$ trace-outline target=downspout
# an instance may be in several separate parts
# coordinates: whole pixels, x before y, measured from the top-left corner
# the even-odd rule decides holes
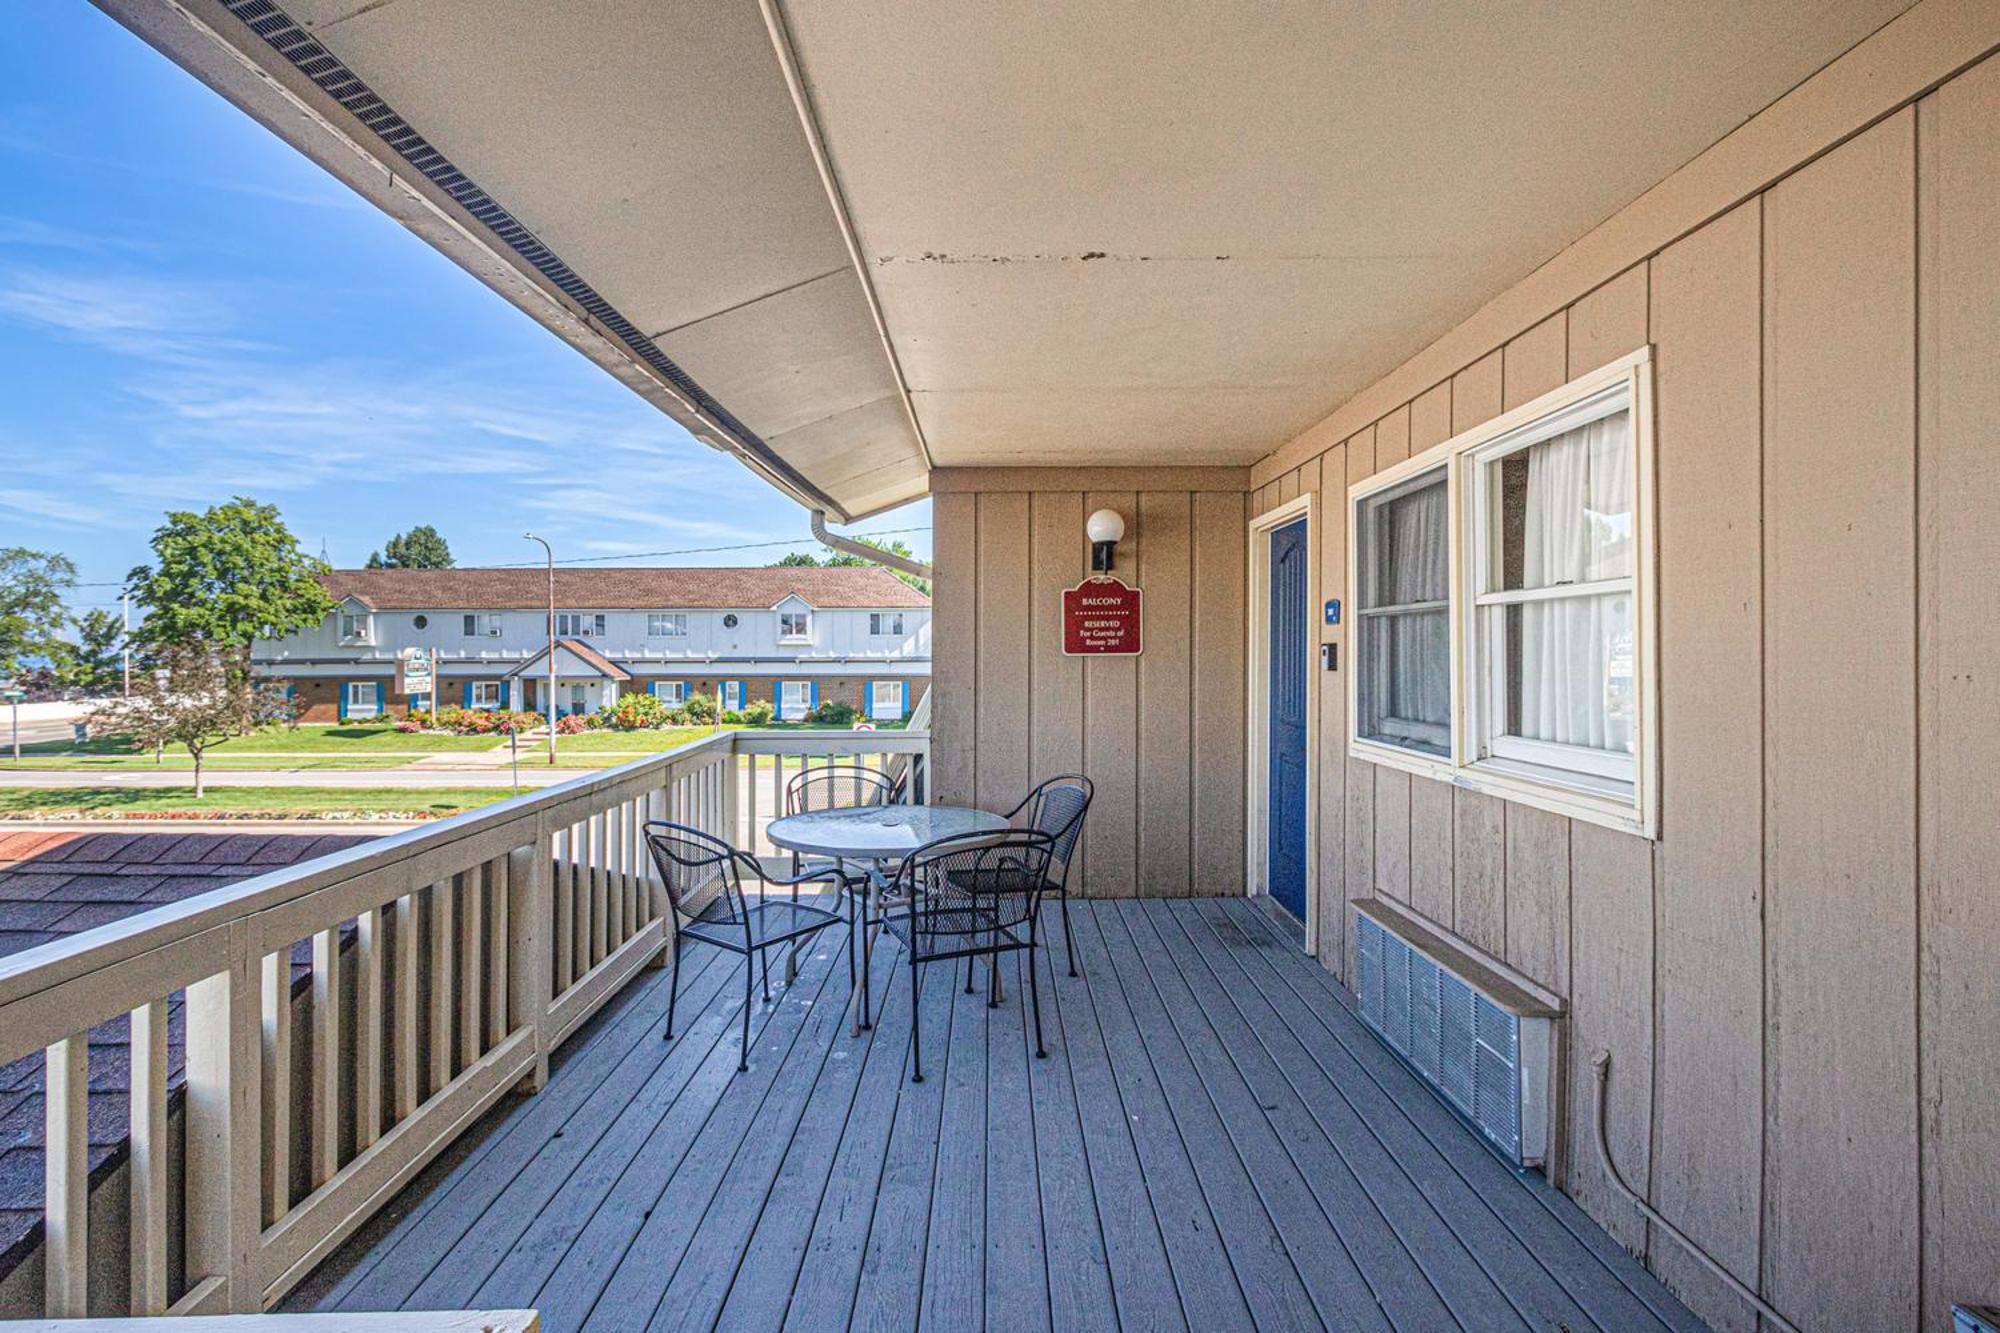
[[[815,539],[829,548],[930,581],[934,580],[934,572],[930,565],[830,532],[825,525],[825,512],[814,508],[811,512],[811,530]]]
[[[1783,1333],[1802,1333],[1796,1326],[1653,1207],[1626,1182],[1613,1159],[1608,1139],[1608,1108],[1611,1056],[1609,1050],[1600,1050],[1593,1061],[1596,1077],[1595,1139],[1599,1160],[1615,1190],[1715,1276]]]

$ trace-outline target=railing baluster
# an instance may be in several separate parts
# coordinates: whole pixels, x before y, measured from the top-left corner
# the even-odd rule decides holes
[[[314,1189],[322,1185],[338,1171],[340,1080],[339,1044],[340,1026],[340,925],[335,925],[314,934],[312,945],[312,1072],[310,1180]]]
[[[574,915],[573,868],[574,825],[555,835],[555,847],[549,858],[552,864],[555,925],[555,963],[553,977],[554,994],[559,995],[568,988],[572,976]]]
[[[382,1116],[383,947],[381,910],[373,907],[358,914],[355,956],[356,970],[354,1007],[355,1111],[355,1144],[357,1152],[371,1146],[380,1135]]]
[[[77,1318],[87,1314],[88,1104],[88,1032],[54,1042],[45,1049],[44,1249],[45,1265],[45,1313],[52,1318]]]
[[[431,887],[430,987],[431,995],[429,1045],[429,1082],[426,1095],[435,1095],[452,1079],[452,1023],[455,1000],[455,876],[443,879]]]
[[[263,1175],[264,1222],[276,1222],[291,1207],[291,1154],[295,1135],[293,1091],[292,970],[291,948],[265,954],[260,961],[261,1090],[266,1112]]]
[[[395,1012],[392,1042],[392,1065],[394,1072],[393,1112],[397,1123],[412,1115],[420,1099],[419,1086],[420,1071],[419,1054],[420,956],[419,894],[414,892],[398,897],[395,912]]]
[[[482,1009],[485,982],[483,962],[485,928],[483,867],[476,866],[458,877],[464,900],[461,906],[459,951],[462,976],[459,992],[459,1061],[461,1069],[472,1067],[482,1053],[481,1041],[483,1024]]]
[[[487,1010],[487,1045],[489,1049],[504,1039],[510,1030],[508,1012],[508,982],[511,965],[509,911],[510,906],[509,857],[500,857],[486,863],[484,870],[489,891],[489,929]]]
[[[168,1156],[168,1089],[167,1000],[157,999],[130,1011],[130,1158],[129,1261],[131,1314],[142,1317],[161,1314],[167,1308]]]
[[[594,966],[608,955],[608,919],[609,897],[607,813],[600,812],[589,817],[589,854],[590,864],[589,887],[591,922],[591,944],[590,965]]]

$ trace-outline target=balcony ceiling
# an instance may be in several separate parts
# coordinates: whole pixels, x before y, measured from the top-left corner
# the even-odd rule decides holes
[[[623,338],[576,326],[574,298],[524,295],[526,264],[469,216],[436,243],[704,435],[740,452],[796,497],[855,517],[922,495],[931,464],[1247,464],[1305,428],[1912,3],[1908,0],[1827,0],[1805,17],[1791,0],[1670,0],[1649,5],[1245,4],[1210,0],[1160,7],[1087,0],[792,0],[781,7],[805,90],[804,117],[755,0],[608,0],[561,12],[535,0],[279,0],[287,14],[673,361],[727,417],[689,410]],[[149,0],[100,0],[113,13],[379,201],[381,164],[407,179],[411,167],[279,54],[290,40],[260,0],[185,0],[191,25]],[[816,123],[861,256],[854,264],[808,135]],[[888,347],[868,307],[876,292]]]

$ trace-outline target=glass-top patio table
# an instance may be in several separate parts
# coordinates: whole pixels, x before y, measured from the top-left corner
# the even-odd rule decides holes
[[[874,905],[884,880],[874,869],[877,862],[898,861],[916,849],[943,837],[1005,830],[1009,825],[1005,817],[978,809],[945,805],[875,805],[809,812],[777,818],[768,825],[766,836],[774,846],[801,854],[831,858],[845,866],[859,862],[869,870],[863,891],[851,896],[861,915],[854,930],[861,938],[860,980],[851,999],[856,1034],[869,1025],[865,1007],[872,947],[881,926]]]

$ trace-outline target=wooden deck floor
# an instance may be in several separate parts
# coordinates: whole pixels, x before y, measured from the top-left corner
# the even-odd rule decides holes
[[[845,942],[829,933],[789,992],[756,1012],[751,1073],[735,1074],[741,974],[713,949],[690,949],[677,1039],[661,1041],[666,973],[647,973],[569,1048],[546,1091],[498,1108],[467,1151],[417,1182],[386,1221],[336,1255],[299,1297],[330,1309],[539,1307],[546,1329],[1172,1329],[1700,1329],[1699,1323],[1567,1199],[1497,1160],[1358,1025],[1344,994],[1261,905],[1236,899],[1076,903],[1080,980],[1067,977],[1058,941],[1043,998],[1050,1059],[1035,1060],[1024,991],[1013,985],[997,1010],[957,986],[947,965],[930,968],[922,993],[927,1082],[908,1083],[909,986],[892,945],[876,953],[877,1030],[857,1039],[844,1024]]]

